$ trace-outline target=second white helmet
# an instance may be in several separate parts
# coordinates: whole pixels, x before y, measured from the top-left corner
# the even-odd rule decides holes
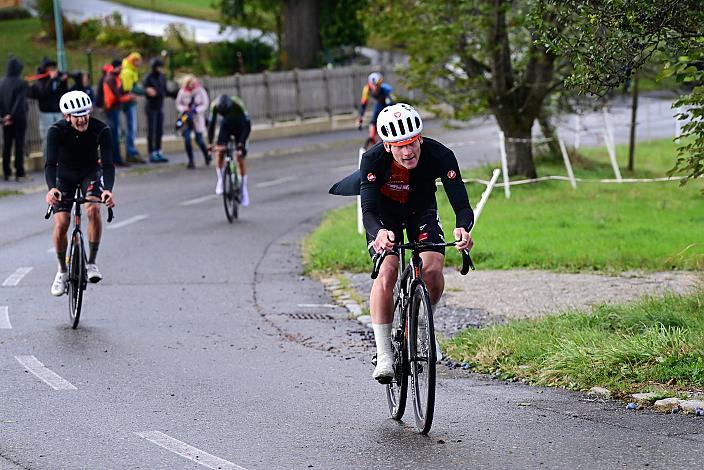
[[[422,119],[416,110],[410,105],[403,103],[399,103],[383,108],[377,119],[377,132],[383,141],[395,145],[406,145],[416,139],[422,131],[423,127]]]
[[[60,111],[64,114],[69,114],[75,116],[84,116],[90,113],[93,106],[91,98],[84,92],[79,90],[75,90],[66,93],[61,96],[59,105]]]

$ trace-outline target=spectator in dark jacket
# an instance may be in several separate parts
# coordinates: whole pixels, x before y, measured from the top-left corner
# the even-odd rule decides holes
[[[46,134],[53,123],[59,120],[64,120],[63,115],[60,111],[59,104],[60,97],[68,91],[68,74],[57,71],[57,63],[51,59],[44,58],[37,71],[40,77],[33,86],[32,96],[38,100],[40,114],[39,127],[43,151],[46,156]]]
[[[163,132],[163,122],[164,118],[163,107],[163,103],[166,96],[175,96],[168,92],[166,80],[164,73],[164,64],[161,59],[156,58],[151,61],[151,73],[147,75],[143,82],[143,86],[146,97],[146,111],[148,126],[148,143],[149,161],[158,163],[169,161],[163,155],[161,149],[161,144]]]
[[[114,166],[129,166],[126,162],[122,160],[120,154],[119,135],[120,129],[119,120],[122,103],[130,102],[135,99],[134,95],[125,92],[122,87],[120,76],[122,61],[118,60],[114,60],[109,68],[107,68],[102,87],[103,95],[103,107],[110,127],[112,132],[113,142],[113,155],[112,157]]]
[[[18,182],[26,178],[24,166],[25,146],[25,138],[27,123],[27,104],[26,99],[29,86],[20,76],[23,66],[17,58],[11,58],[7,65],[7,75],[0,83],[0,115],[3,127],[3,149],[2,154],[4,179],[9,180],[11,173],[11,166],[10,162],[13,140],[15,145],[15,177]]]

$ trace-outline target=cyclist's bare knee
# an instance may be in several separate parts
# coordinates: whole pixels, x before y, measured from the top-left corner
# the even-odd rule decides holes
[[[88,203],[87,205],[86,203],[86,212],[89,219],[100,218],[100,205],[96,203],[90,204],[92,203]]]

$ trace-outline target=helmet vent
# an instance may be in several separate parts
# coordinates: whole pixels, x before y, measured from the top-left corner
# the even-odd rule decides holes
[[[401,134],[405,134],[406,132],[403,121],[402,119],[397,120],[400,131]]]
[[[389,124],[389,128],[391,132],[391,133],[394,137],[398,135],[396,131],[396,129],[393,122],[390,122]]]

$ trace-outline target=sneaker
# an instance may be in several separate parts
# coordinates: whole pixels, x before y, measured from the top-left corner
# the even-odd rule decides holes
[[[92,264],[88,263],[90,264],[86,264],[86,268],[88,280],[92,283],[98,283],[103,278],[96,264]]]
[[[385,384],[389,384],[394,377],[393,360],[393,356],[390,354],[382,354],[377,356],[377,363],[373,373],[373,378],[380,383]]]
[[[220,178],[219,177],[216,183],[215,192],[216,195],[222,195],[223,193],[223,180]]]
[[[159,151],[156,151],[158,158],[160,162],[168,162],[169,160],[169,159],[165,157],[161,151],[162,150],[157,150]]]
[[[193,161],[189,161],[186,167],[186,169],[195,169],[195,163],[194,165]]]
[[[68,272],[57,272],[53,283],[51,287],[51,294],[54,296],[62,296],[66,292],[68,277]]]
[[[249,200],[248,192],[246,184],[243,184],[242,188],[241,189],[241,204],[244,208],[245,207],[249,206],[250,201]]]
[[[146,162],[144,159],[143,160],[139,154],[134,154],[136,155],[127,155],[126,160],[129,163],[142,164],[146,164]]]
[[[169,160],[162,156],[157,152],[153,152],[150,156],[149,161],[153,163],[162,163],[169,162],[167,161]]]

